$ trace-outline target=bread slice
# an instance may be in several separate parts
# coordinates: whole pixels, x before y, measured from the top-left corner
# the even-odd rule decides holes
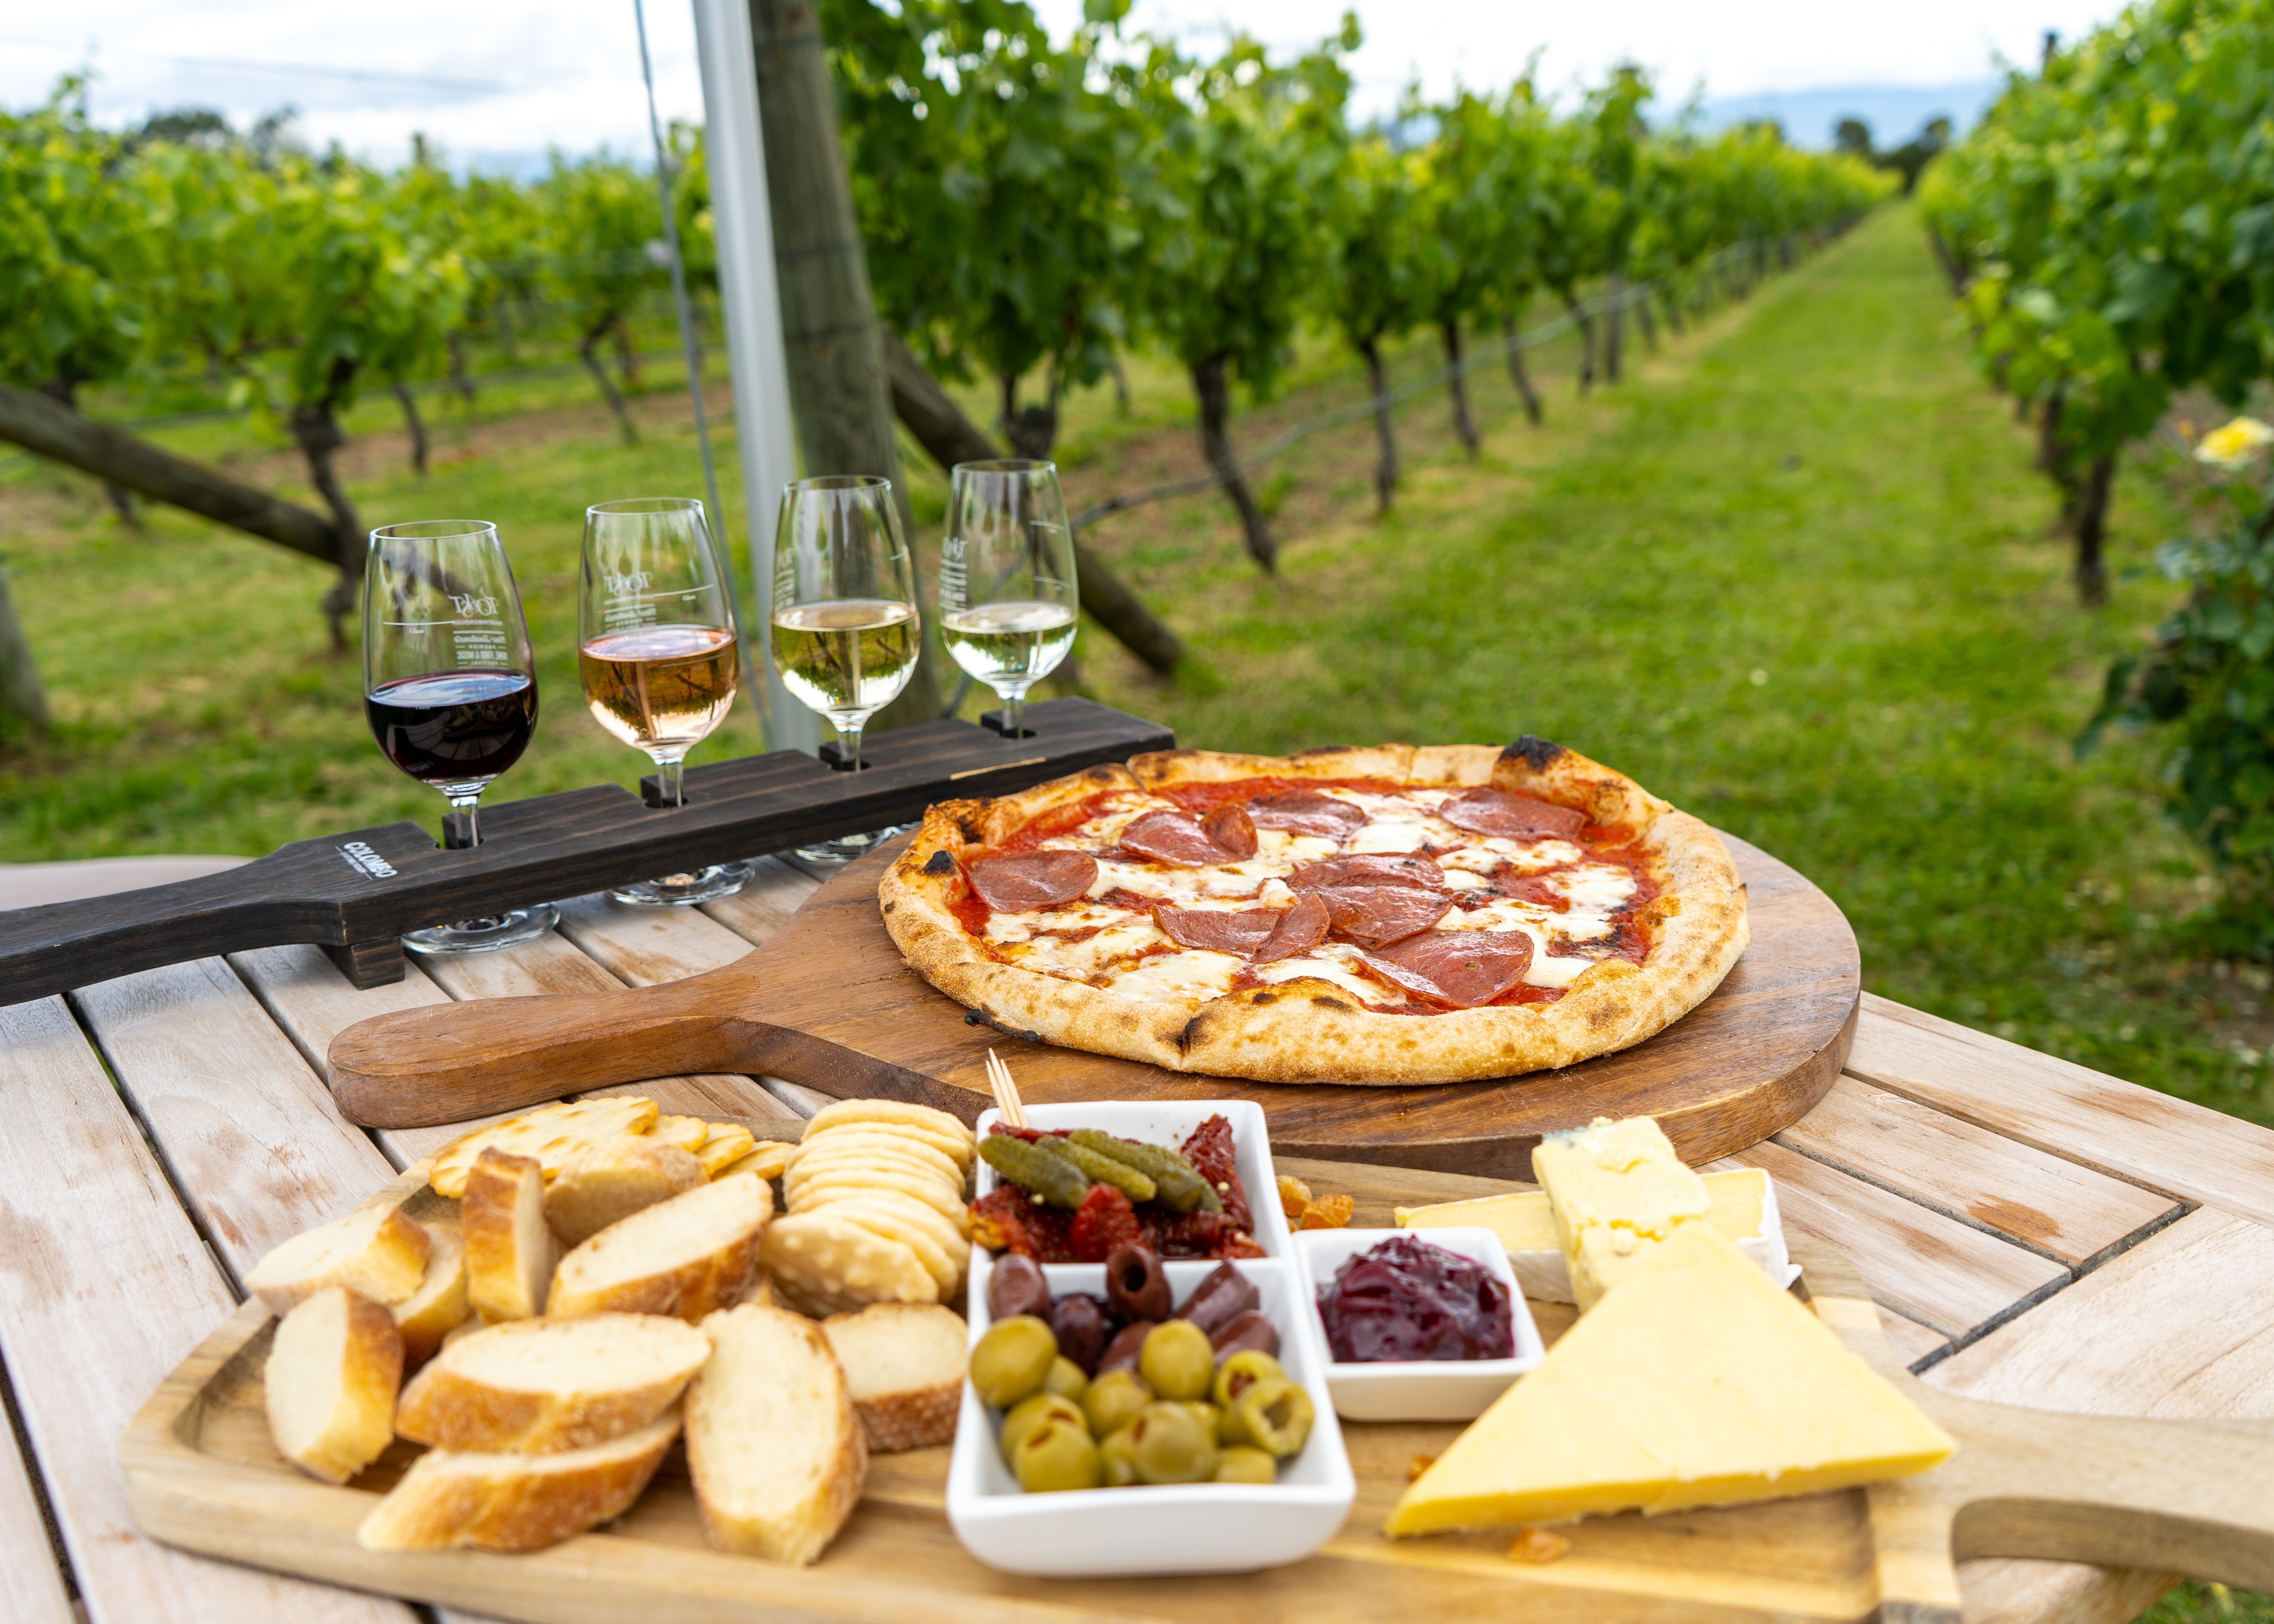
[[[568,1160],[546,1193],[544,1213],[562,1244],[572,1247],[636,1211],[695,1188],[707,1181],[703,1164],[690,1151],[646,1137],[627,1135],[583,1147]]]
[[[462,1199],[473,1164],[486,1147],[537,1158],[553,1178],[574,1152],[587,1143],[648,1132],[659,1119],[655,1101],[630,1096],[597,1096],[555,1103],[474,1130],[436,1153],[429,1167],[429,1183],[437,1193],[449,1199]]]
[[[280,1453],[311,1475],[335,1484],[344,1483],[380,1455],[392,1439],[395,1406],[403,1364],[403,1343],[388,1308],[343,1287],[331,1286],[306,1298],[288,1313],[277,1327],[264,1374],[265,1405],[273,1438]]]
[[[431,1244],[425,1275],[418,1291],[392,1309],[402,1338],[405,1367],[415,1367],[432,1357],[448,1335],[471,1316],[463,1244],[456,1229],[439,1225],[423,1225]]]
[[[559,1245],[544,1213],[545,1179],[538,1159],[485,1148],[468,1174],[461,1216],[469,1273],[469,1297],[473,1308],[492,1322],[534,1317],[543,1312],[546,1290],[560,1254]]]
[[[399,1435],[431,1446],[463,1451],[546,1453],[601,1443],[648,1425],[676,1402],[711,1351],[703,1333],[677,1320],[653,1316],[607,1313],[568,1320],[523,1320],[502,1324],[456,1342],[405,1387],[393,1424]]]
[[[967,1363],[968,1329],[963,1318],[942,1305],[885,1303],[825,1320],[821,1326],[840,1365],[870,1452],[891,1453],[948,1444],[954,1435]]]
[[[756,1144],[755,1136],[748,1128],[735,1124],[712,1124],[708,1135],[696,1154],[707,1177],[716,1177],[750,1154]]]
[[[628,1511],[649,1483],[678,1433],[681,1417],[674,1412],[638,1431],[589,1447],[546,1455],[486,1454],[432,1449],[418,1458],[388,1494],[369,1513],[357,1531],[359,1545],[370,1551],[435,1550],[470,1546],[499,1553],[533,1550],[560,1543]]]
[[[246,1289],[281,1315],[328,1286],[343,1286],[377,1303],[392,1306],[418,1291],[426,1269],[432,1242],[425,1230],[393,1206],[371,1204],[282,1243],[264,1256],[246,1277]]]
[[[738,1176],[710,1183],[633,1214],[584,1241],[564,1259],[553,1278],[545,1312],[561,1317],[609,1312],[671,1315],[697,1325],[709,1313],[739,1302],[755,1277],[760,1237],[772,1214],[772,1191],[756,1177]]]
[[[705,1536],[713,1547],[802,1566],[815,1561],[850,1515],[865,1482],[866,1447],[843,1377],[827,1339],[814,1323],[786,1311],[749,1304],[706,1318],[702,1327],[712,1343],[712,1355],[690,1388],[687,1402],[687,1456]]]

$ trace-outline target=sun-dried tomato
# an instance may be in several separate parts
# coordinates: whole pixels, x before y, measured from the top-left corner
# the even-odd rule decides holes
[[[1237,1147],[1231,1126],[1226,1118],[1217,1114],[1201,1124],[1179,1147],[1179,1154],[1216,1189],[1236,1230],[1253,1233],[1252,1215],[1237,1169]]]
[[[1068,1242],[1069,1215],[1060,1210],[1034,1204],[1027,1192],[1006,1184],[971,1205],[974,1241],[992,1250],[1014,1252],[1046,1264],[1078,1261]]]
[[[1261,1257],[1263,1252],[1232,1220],[1229,1213],[1196,1212],[1171,1218],[1160,1224],[1156,1248],[1159,1255],[1165,1258],[1212,1259]]]
[[[1075,1259],[1086,1263],[1103,1263],[1116,1245],[1139,1242],[1141,1233],[1139,1221],[1126,1194],[1111,1184],[1093,1184],[1081,1207],[1073,1215],[1067,1239]]]

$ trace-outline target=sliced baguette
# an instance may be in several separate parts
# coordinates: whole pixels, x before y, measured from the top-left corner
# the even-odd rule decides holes
[[[283,1242],[263,1257],[246,1277],[246,1289],[282,1315],[320,1290],[341,1285],[379,1304],[392,1305],[418,1293],[425,1274],[432,1242],[425,1231],[395,1207],[374,1203]]]
[[[402,1340],[406,1367],[415,1367],[432,1357],[447,1335],[471,1316],[463,1243],[456,1230],[441,1225],[424,1225],[431,1248],[425,1278],[417,1292],[392,1310]]]
[[[687,1403],[687,1457],[706,1539],[719,1549],[804,1566],[816,1560],[851,1514],[865,1481],[866,1448],[842,1372],[820,1327],[787,1311],[747,1304],[705,1319],[702,1327],[712,1344],[712,1355],[689,1390]]]
[[[653,1101],[629,1096],[602,1096],[554,1103],[476,1129],[437,1152],[430,1166],[430,1184],[438,1194],[452,1199],[462,1199],[472,1166],[484,1148],[536,1157],[553,1178],[574,1152],[587,1143],[647,1132],[658,1120],[658,1107]]]
[[[545,1312],[558,1318],[606,1312],[670,1315],[697,1325],[711,1312],[740,1302],[755,1277],[760,1238],[772,1211],[768,1184],[754,1177],[738,1176],[710,1183],[635,1214],[584,1241],[562,1260],[553,1279]]]
[[[493,1322],[534,1317],[544,1311],[546,1292],[560,1255],[559,1243],[548,1225],[544,1212],[545,1182],[542,1165],[537,1159],[487,1148],[476,1160],[467,1177],[461,1220],[467,1258],[469,1297],[473,1309]]]
[[[632,1214],[706,1183],[703,1163],[687,1149],[644,1136],[626,1136],[583,1147],[568,1160],[546,1193],[544,1213],[563,1245],[572,1247]]]
[[[640,1430],[599,1445],[548,1455],[485,1454],[431,1449],[418,1459],[394,1488],[368,1515],[358,1530],[358,1542],[367,1551],[403,1551],[471,1547],[501,1552],[536,1550],[564,1541],[628,1510],[647,1485],[679,1432],[680,1417],[674,1412]]]
[[[284,1317],[275,1332],[263,1378],[266,1411],[278,1452],[311,1475],[335,1484],[343,1484],[383,1453],[393,1435],[392,1423],[403,1362],[402,1341],[388,1309],[344,1288],[334,1285],[303,1300]]]
[[[968,1326],[961,1317],[942,1305],[885,1303],[824,1320],[822,1327],[841,1369],[870,1451],[891,1453],[948,1444],[953,1440],[967,1364]]]
[[[395,1417],[395,1432],[418,1443],[460,1451],[543,1453],[578,1448],[612,1440],[651,1425],[676,1402],[711,1352],[703,1333],[677,1320],[653,1316],[608,1313],[568,1320],[523,1320],[501,1324],[454,1342],[406,1385]]]

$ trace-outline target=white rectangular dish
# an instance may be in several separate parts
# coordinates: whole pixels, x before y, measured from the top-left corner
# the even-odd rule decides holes
[[[1321,1350],[1328,1348],[1317,1297],[1347,1259],[1385,1240],[1409,1235],[1469,1259],[1495,1274],[1509,1288],[1514,1357],[1498,1360],[1335,1362],[1328,1353],[1327,1382],[1337,1414],[1353,1421],[1468,1421],[1481,1414],[1508,1387],[1544,1358],[1545,1347],[1504,1249],[1493,1231],[1480,1228],[1434,1228],[1427,1229],[1316,1229],[1296,1232],[1294,1242],[1307,1319]]]
[[[1201,1484],[1024,1493],[1001,1456],[991,1416],[967,1380],[946,1486],[946,1515],[961,1544],[978,1560],[1004,1571],[1049,1577],[1241,1573],[1299,1560],[1318,1549],[1342,1526],[1355,1496],[1355,1485],[1336,1417],[1314,1320],[1304,1309],[1299,1269],[1285,1259],[1243,1259],[1234,1266],[1257,1286],[1261,1307],[1281,1334],[1280,1363],[1310,1396],[1316,1414],[1310,1437],[1272,1485]],[[1103,1266],[1069,1263],[1043,1268],[1053,1294],[1104,1291]],[[1174,1298],[1179,1304],[1218,1264],[1198,1259],[1163,1264]],[[975,1255],[970,1290],[970,1332],[975,1343],[989,1326],[985,1264]]]

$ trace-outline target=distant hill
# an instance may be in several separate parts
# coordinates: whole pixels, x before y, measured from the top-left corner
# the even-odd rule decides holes
[[[1955,133],[1962,134],[1981,117],[2003,85],[2000,77],[1931,86],[1861,85],[1788,91],[1773,91],[1705,101],[1700,109],[1702,128],[1709,132],[1739,123],[1766,118],[1780,121],[1793,146],[1822,149],[1832,146],[1834,127],[1844,117],[1859,117],[1870,124],[1875,145],[1883,150],[1901,145],[1934,117],[1949,117]]]

